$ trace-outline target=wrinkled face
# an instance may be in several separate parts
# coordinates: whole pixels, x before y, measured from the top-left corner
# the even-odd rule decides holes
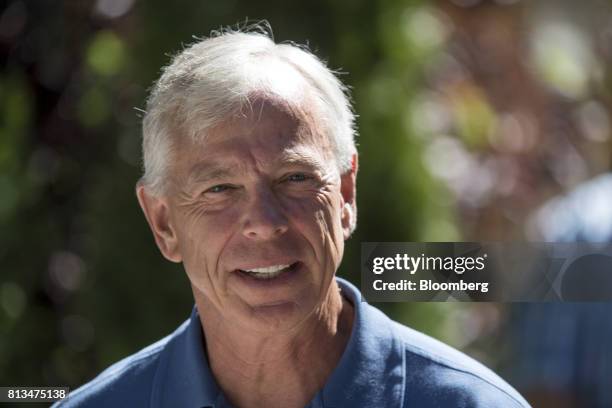
[[[343,255],[344,241],[349,234],[352,194],[354,183],[354,171],[340,176],[328,139],[317,133],[307,120],[299,118],[277,104],[261,101],[253,107],[252,112],[230,120],[211,130],[199,145],[188,142],[178,147],[176,154],[180,159],[173,170],[169,205],[170,221],[176,233],[180,255],[196,296],[210,309],[229,321],[256,330],[292,329],[322,308],[328,300],[333,277]]]

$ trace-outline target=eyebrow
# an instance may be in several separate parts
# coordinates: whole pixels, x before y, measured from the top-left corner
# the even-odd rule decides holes
[[[325,163],[321,162],[321,160],[317,159],[315,155],[308,151],[300,150],[289,150],[283,152],[280,156],[277,162],[278,162],[280,167],[287,166],[298,165],[296,166],[303,165],[313,168],[325,168]]]
[[[231,178],[244,171],[243,165],[241,164],[230,166],[207,162],[201,162],[196,164],[190,169],[188,177],[188,183],[203,183],[225,178]],[[297,166],[304,166],[313,169],[324,169],[326,165],[309,152],[301,150],[285,150],[274,162],[278,168]]]
[[[196,183],[203,183],[218,179],[227,178],[235,176],[238,172],[235,167],[229,167],[206,162],[202,163],[199,163],[193,166],[190,171],[187,179],[189,184]]]

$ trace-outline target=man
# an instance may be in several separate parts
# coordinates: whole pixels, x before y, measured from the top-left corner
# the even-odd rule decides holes
[[[137,196],[162,255],[172,262],[183,262],[196,302],[191,318],[168,337],[110,367],[91,382],[72,393],[65,406],[244,407],[400,407],[405,406],[518,407],[529,406],[511,387],[490,371],[463,354],[396,323],[362,301],[357,288],[334,276],[343,256],[344,243],[356,226],[355,184],[357,164],[352,113],[345,88],[325,65],[310,53],[290,44],[277,44],[261,33],[224,32],[195,44],[180,53],[166,69],[150,95],[143,127],[144,176],[137,186]]]

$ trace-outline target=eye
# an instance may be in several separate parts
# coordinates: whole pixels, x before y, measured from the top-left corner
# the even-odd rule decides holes
[[[225,184],[219,184],[221,185],[216,185],[212,187],[205,191],[205,193],[211,193],[216,194],[225,192],[233,188],[232,186]]]
[[[296,173],[288,176],[285,180],[291,182],[302,182],[312,178],[302,173]]]

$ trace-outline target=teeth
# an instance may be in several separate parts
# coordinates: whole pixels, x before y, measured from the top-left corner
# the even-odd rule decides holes
[[[258,279],[271,279],[279,275],[288,270],[288,268],[292,265],[289,264],[285,265],[277,265],[269,267],[261,268],[256,268],[248,270],[243,271],[249,274],[249,275]]]
[[[288,265],[277,265],[268,267],[260,268],[256,268],[248,270],[245,271],[247,272],[265,274],[271,274],[282,270],[290,266],[290,265],[286,264]]]

